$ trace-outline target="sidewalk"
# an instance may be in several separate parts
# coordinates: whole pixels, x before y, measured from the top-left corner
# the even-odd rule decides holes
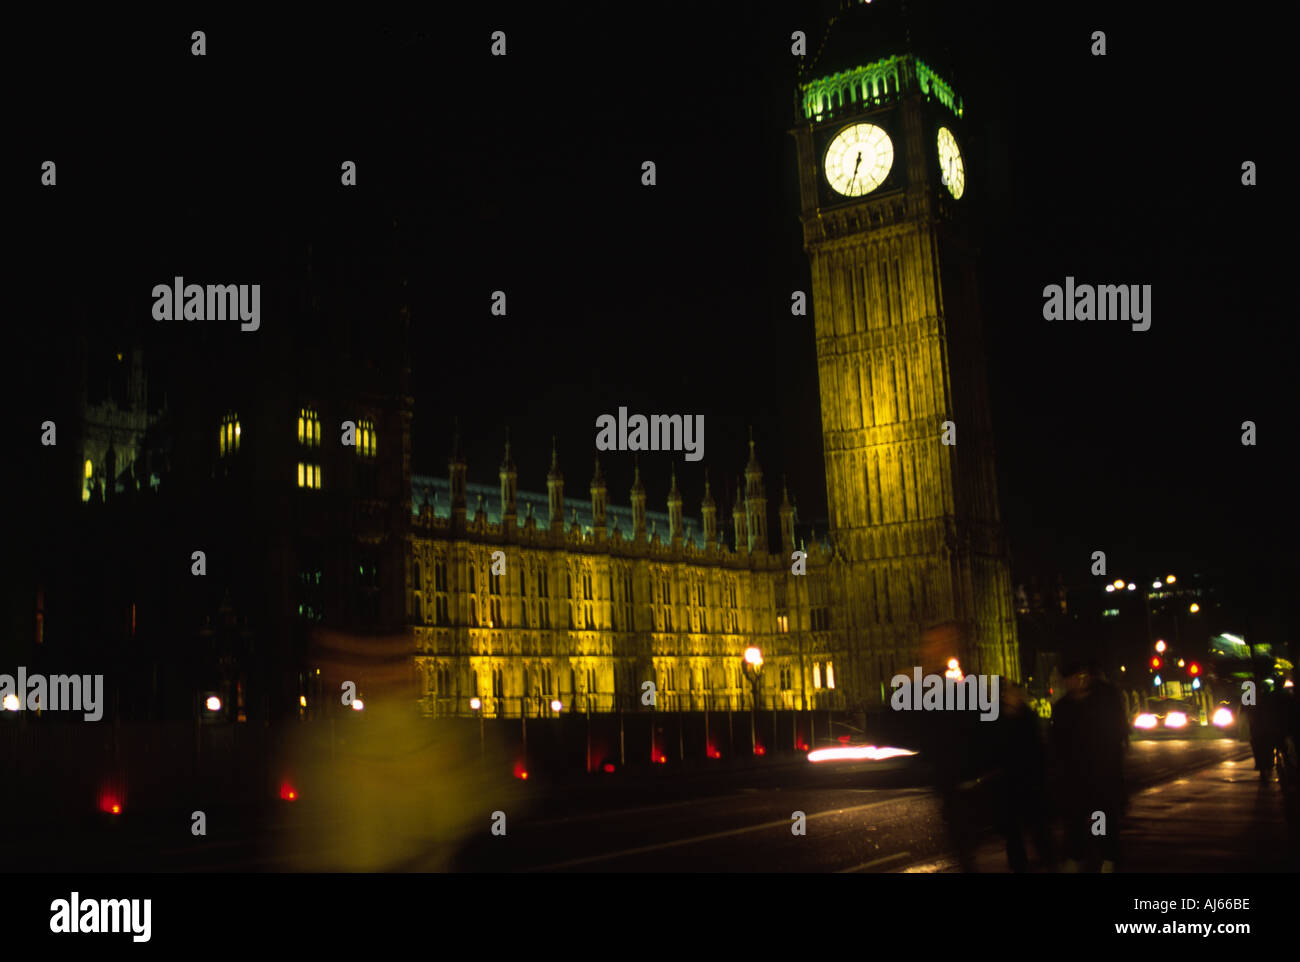
[[[1129,810],[1122,827],[1120,872],[1166,874],[1252,872],[1293,872],[1300,869],[1300,828],[1286,824],[1283,795],[1275,774],[1270,781],[1261,783],[1249,754],[1242,758],[1217,763],[1160,784],[1139,790],[1131,797]],[[1004,843],[996,837],[981,844],[976,852],[977,872],[1008,872]],[[909,873],[959,872],[955,859],[946,857],[913,864],[900,870]]]

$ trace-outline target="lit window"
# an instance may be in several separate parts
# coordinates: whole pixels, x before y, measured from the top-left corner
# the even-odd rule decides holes
[[[91,460],[87,459],[84,465],[84,477],[87,479],[91,479],[93,472],[93,465]]]
[[[374,458],[376,454],[376,432],[372,421],[362,419],[358,424],[356,436],[356,448],[359,456],[365,458]]]
[[[826,687],[829,689],[835,689],[835,684],[832,664],[828,662],[826,665]]]
[[[219,452],[222,457],[238,452],[240,444],[240,426],[237,414],[230,413],[225,416],[219,431]]]
[[[822,687],[821,682],[821,666],[819,662],[814,665],[813,678],[815,689],[819,689]]]
[[[319,465],[309,464],[299,462],[297,466],[298,472],[298,487],[302,488],[321,489],[321,469]]]
[[[304,446],[313,447],[319,447],[321,435],[319,417],[313,409],[301,408],[298,420],[298,442]]]

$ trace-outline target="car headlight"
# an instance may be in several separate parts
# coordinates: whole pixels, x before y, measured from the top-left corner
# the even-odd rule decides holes
[[[1157,720],[1154,714],[1144,713],[1137,716],[1133,723],[1135,728],[1147,730],[1157,727]]]
[[[1187,716],[1181,712],[1174,711],[1168,713],[1165,718],[1165,727],[1170,728],[1184,728],[1187,724]]]
[[[1230,726],[1233,722],[1233,714],[1228,708],[1220,706],[1214,713],[1212,717],[1213,724],[1218,727],[1225,727]]]

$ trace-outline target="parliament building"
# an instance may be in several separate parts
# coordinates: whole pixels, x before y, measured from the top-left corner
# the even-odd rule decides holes
[[[759,702],[762,709],[869,709],[885,704],[895,673],[943,669],[955,657],[964,671],[1021,676],[1008,554],[1000,519],[968,203],[980,169],[967,152],[966,105],[940,74],[907,49],[883,47],[868,5],[843,10],[801,68],[793,130],[805,250],[810,262],[829,520],[821,538],[797,536],[795,511],[783,484],[769,533],[769,493],[754,440],[732,442],[736,463],[713,466],[744,480],[723,520],[709,488],[688,516],[674,475],[664,511],[652,510],[639,477],[627,493],[608,490],[598,461],[568,490],[555,452],[541,492],[543,465],[524,465],[524,489],[506,439],[494,483],[475,483],[457,443],[444,478],[412,474],[409,315],[397,302],[373,308],[402,321],[390,332],[356,312],[310,304],[280,304],[281,317],[306,312],[310,342],[266,324],[256,335],[213,336],[200,347],[162,409],[145,413],[140,355],[118,352],[122,402],[81,403],[77,447],[62,470],[68,496],[93,515],[111,501],[157,501],[151,535],[97,561],[96,571],[124,571],[159,558],[158,578],[123,578],[118,633],[125,649],[151,633],[156,652],[173,652],[178,630],[193,628],[222,667],[212,681],[243,714],[295,712],[313,691],[309,653],[314,629],[408,635],[424,711],[431,716],[537,716],[552,712],[644,711],[651,681],[656,711],[748,709],[753,688],[743,669],[746,649],[760,650]],[[194,548],[207,552],[208,577],[190,577]],[[193,609],[207,614],[183,626],[178,619]],[[339,443],[346,420],[355,444]],[[943,651],[926,647],[938,631]],[[152,699],[166,686],[154,675]]]

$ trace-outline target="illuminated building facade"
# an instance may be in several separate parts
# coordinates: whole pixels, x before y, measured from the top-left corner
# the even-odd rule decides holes
[[[752,693],[741,667],[744,650],[755,645],[763,654],[759,705],[769,709],[843,708],[830,620],[826,554],[819,544],[807,544],[807,575],[792,575],[790,558],[796,547],[795,512],[784,489],[778,511],[780,552],[769,551],[767,505],[762,473],[752,440],[742,496],[734,507],[728,540],[707,480],[699,521],[686,517],[674,474],[665,513],[649,511],[638,469],[628,507],[611,505],[599,462],[594,465],[586,499],[577,504],[565,500],[564,479],[554,455],[544,495],[518,491],[518,475],[507,444],[497,487],[468,484],[463,456],[452,455],[447,480],[415,476],[407,601],[425,693],[424,708],[433,715],[468,714],[476,696],[487,715],[547,714],[557,698],[565,711],[643,710],[643,683],[655,683],[657,711],[747,709]]]
[[[929,627],[955,627],[955,655],[967,671],[1021,675],[1007,548],[1000,521],[973,252],[967,228],[970,180],[980,174],[967,164],[965,105],[953,88],[917,56],[889,49],[888,32],[873,28],[871,7],[858,6],[842,12],[802,68],[795,129],[805,247],[811,266],[834,577],[844,602],[838,627],[850,656],[845,684],[866,697],[885,688],[897,667],[922,664],[921,638]]]

